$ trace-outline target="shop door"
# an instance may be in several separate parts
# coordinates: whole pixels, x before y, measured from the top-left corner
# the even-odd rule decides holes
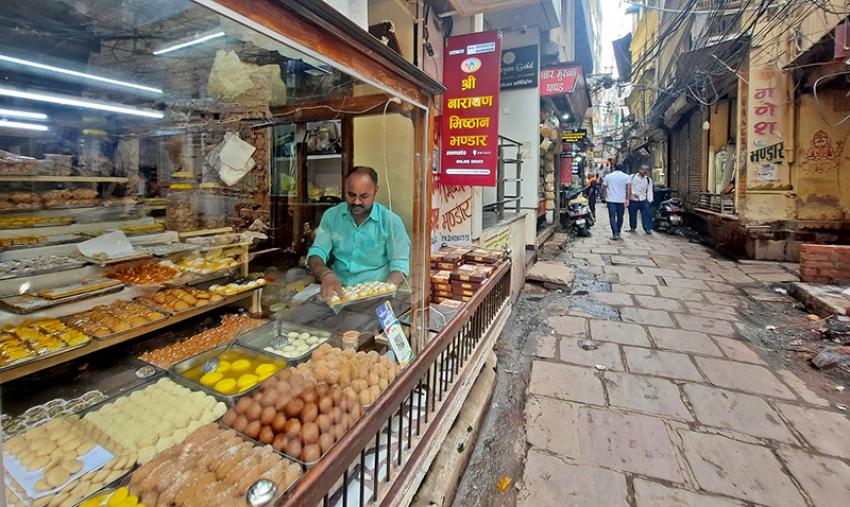
[[[688,169],[689,167],[687,186],[687,202],[692,205],[697,205],[700,193],[703,191],[703,173],[702,140],[703,136],[702,123],[702,116],[700,111],[696,110],[691,115],[689,121],[689,148]]]

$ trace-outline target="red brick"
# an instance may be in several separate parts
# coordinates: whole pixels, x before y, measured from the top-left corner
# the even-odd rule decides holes
[[[820,261],[814,262],[806,262],[801,265],[801,269],[804,267],[808,268],[827,269],[832,269],[836,267],[836,265],[834,262]]]
[[[800,258],[802,262],[806,262],[822,260],[831,260],[835,257],[831,254],[811,253],[801,253]]]
[[[812,253],[831,254],[835,245],[806,244],[805,244],[801,245],[801,254],[808,253]]]

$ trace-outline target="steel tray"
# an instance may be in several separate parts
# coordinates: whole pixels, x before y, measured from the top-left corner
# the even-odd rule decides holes
[[[277,337],[277,323],[273,321],[264,325],[242,334],[237,341],[244,346],[258,350],[266,353],[270,353],[282,358],[289,362],[298,362],[310,356],[313,351],[323,343],[328,342],[332,336],[330,332],[306,326],[285,321],[281,323],[281,330],[284,334],[290,332],[307,333],[324,338],[323,340],[310,348],[306,353],[296,356],[287,356],[277,351],[275,352],[266,351],[264,348],[271,345],[272,341]]]
[[[10,363],[0,367],[0,371],[3,371],[15,368],[31,362],[37,361],[65,353],[88,345],[91,341],[91,337],[89,335],[89,340],[75,345],[49,352],[44,354],[26,357],[12,363]]]
[[[143,329],[156,324],[163,320],[168,318],[170,314],[163,314],[163,317],[146,323],[144,325],[133,327],[129,329],[102,336],[89,335],[96,339],[104,341],[119,337],[126,334],[136,332],[141,329]],[[68,326],[88,334],[86,331],[74,324],[75,318],[80,314],[72,314],[59,319]],[[149,305],[142,305],[147,307]]]
[[[199,306],[192,306],[186,310],[176,311],[161,307],[150,298],[150,296],[138,296],[133,300],[152,309],[168,315],[177,316],[206,306],[212,303],[216,303],[220,301],[214,301],[208,300],[208,302]],[[223,299],[227,297],[219,294],[209,293],[222,297]],[[179,287],[167,287],[170,288],[181,288]]]
[[[168,369],[169,373],[174,380],[195,389],[203,391],[219,399],[226,400],[232,403],[238,398],[243,396],[251,392],[263,383],[261,382],[246,390],[230,395],[224,394],[219,392],[183,375],[183,373],[190,369],[222,354],[229,347],[226,345],[222,345],[198,354],[173,365]],[[287,362],[283,358],[250,347],[246,347],[238,344],[233,344],[230,349],[246,354],[262,357],[270,362],[277,364],[282,369],[287,366]]]
[[[15,313],[23,314],[31,313],[63,304],[102,295],[121,291],[126,286],[123,282],[118,285],[101,289],[94,291],[58,299],[50,299],[44,298],[31,294],[25,294],[18,296],[11,296],[0,299],[0,304]],[[33,304],[25,306],[17,303],[23,303],[30,300]]]

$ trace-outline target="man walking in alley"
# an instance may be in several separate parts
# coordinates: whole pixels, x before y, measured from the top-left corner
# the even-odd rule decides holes
[[[623,222],[625,206],[629,203],[629,196],[631,193],[631,178],[623,171],[624,167],[622,164],[618,164],[613,171],[604,178],[603,184],[605,191],[605,198],[608,209],[610,223],[613,235],[612,239],[619,240]]]
[[[653,186],[651,178],[648,175],[649,168],[647,164],[641,164],[637,174],[632,175],[630,183],[629,219],[630,233],[637,233],[637,215],[640,213],[643,228],[646,234],[651,234],[652,226],[652,219],[650,208],[653,201]]]

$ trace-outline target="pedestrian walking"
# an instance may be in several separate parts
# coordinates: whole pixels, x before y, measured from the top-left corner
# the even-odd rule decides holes
[[[596,218],[596,204],[600,186],[600,179],[594,172],[588,180],[585,192],[585,195],[588,200],[588,206],[595,221]]]
[[[632,175],[630,183],[629,217],[629,232],[633,233],[637,232],[637,215],[640,214],[642,226],[646,234],[652,234],[653,218],[650,210],[653,199],[653,186],[651,178],[648,176],[649,166],[646,164],[641,164],[637,174]]]
[[[624,172],[625,166],[618,164],[611,173],[605,176],[603,184],[605,191],[605,198],[608,209],[610,222],[613,235],[612,239],[617,240],[621,239],[620,234],[622,229],[625,207],[628,203],[631,192],[631,178]]]

